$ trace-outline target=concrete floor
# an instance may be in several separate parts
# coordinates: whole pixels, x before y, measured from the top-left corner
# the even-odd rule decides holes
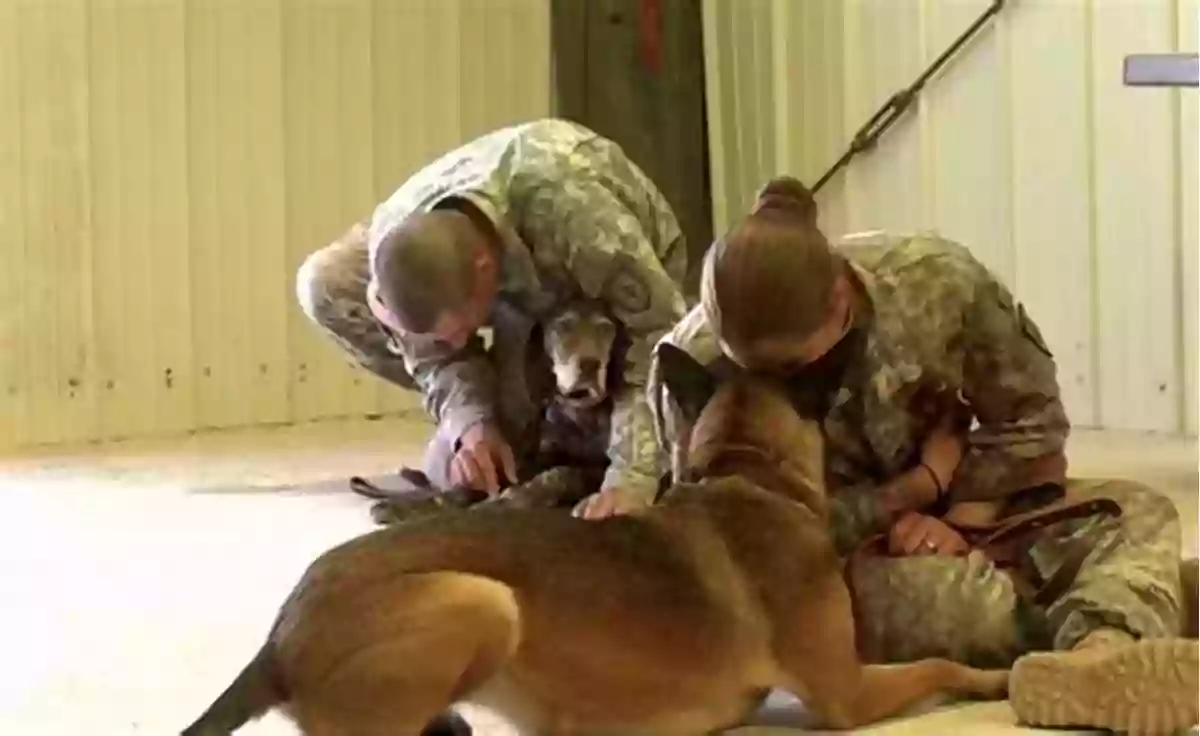
[[[183,440],[141,443],[0,460],[4,533],[0,535],[0,632],[6,665],[0,679],[0,733],[27,736],[175,734],[205,707],[258,646],[279,605],[309,561],[327,547],[369,527],[365,506],[349,494],[244,492],[249,487],[380,472],[417,459],[428,427],[422,423],[390,420],[215,434]],[[1106,433],[1077,433],[1071,448],[1073,474],[1136,477],[1172,493],[1187,518],[1186,546],[1196,549],[1197,449],[1195,441]],[[952,707],[870,729],[877,734],[925,734],[967,730],[973,734],[1019,733],[1008,706],[1002,703]],[[271,716],[245,730],[251,736],[289,735],[295,731],[279,717]],[[485,714],[471,712],[484,736],[508,734],[508,729]]]

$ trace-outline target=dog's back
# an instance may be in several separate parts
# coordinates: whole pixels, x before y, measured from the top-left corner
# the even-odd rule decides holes
[[[942,690],[1002,697],[1008,673],[985,673],[935,659],[886,669],[864,667],[856,652],[852,607],[839,562],[826,532],[819,445],[810,442],[820,428],[794,414],[784,394],[752,381],[697,393],[703,412],[691,435],[690,479],[675,486],[660,505],[625,516],[586,522],[552,510],[479,509],[478,513],[436,516],[365,535],[327,552],[311,566],[284,606],[262,652],[189,733],[208,736],[232,731],[238,718],[256,716],[276,698],[287,706],[306,734],[367,733],[417,734],[451,702],[474,700],[541,732],[707,733],[736,725],[771,687],[784,688],[802,697],[823,724],[847,729],[888,717]]]
[[[210,729],[205,717],[224,727],[234,715],[257,716],[264,705],[263,695],[278,692],[280,701],[311,702],[329,689],[329,679],[363,650],[397,638],[430,636],[439,627],[461,632],[463,616],[510,622],[520,632],[509,661],[496,675],[524,683],[520,700],[538,702],[536,721],[561,717],[596,719],[613,727],[632,722],[666,723],[677,716],[670,709],[690,687],[698,704],[713,700],[715,708],[740,712],[769,684],[769,627],[758,598],[773,586],[751,583],[743,565],[791,559],[805,550],[783,550],[778,532],[790,522],[808,523],[812,516],[790,516],[788,503],[772,507],[773,496],[732,482],[701,486],[643,514],[587,522],[556,511],[483,508],[472,514],[442,515],[372,532],[332,549],[312,564],[282,609],[264,653],[187,735],[230,732]],[[488,680],[456,694],[454,699],[477,700],[496,707],[497,687]],[[435,647],[424,653],[411,648],[401,667],[420,671],[445,652]],[[467,611],[450,599],[452,588],[461,599],[469,593],[480,605]],[[306,705],[290,708],[304,726]],[[744,493],[754,500],[742,505],[731,498]],[[496,635],[509,642],[513,628]],[[446,614],[429,618],[421,610]]]

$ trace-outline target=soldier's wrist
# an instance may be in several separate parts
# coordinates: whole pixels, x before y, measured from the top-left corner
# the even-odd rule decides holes
[[[888,527],[903,514],[928,507],[937,501],[939,486],[936,478],[925,465],[921,464],[912,468],[884,486],[878,496],[878,514],[884,525]]]
[[[443,437],[451,438],[453,448],[456,453],[460,448],[464,437],[468,432],[477,427],[487,425],[492,421],[492,417],[488,414],[478,410],[461,410],[444,414],[439,423],[439,431],[444,432]]]
[[[616,471],[610,468],[601,485],[601,491],[611,491],[619,493],[627,500],[644,505],[651,505],[654,501],[658,491],[658,482],[655,478],[638,473],[631,473],[627,471]]]

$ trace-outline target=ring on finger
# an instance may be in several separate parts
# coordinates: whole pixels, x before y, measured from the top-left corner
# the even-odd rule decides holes
[[[921,542],[921,547],[928,550],[933,551],[937,548],[935,543],[931,539],[927,538]]]

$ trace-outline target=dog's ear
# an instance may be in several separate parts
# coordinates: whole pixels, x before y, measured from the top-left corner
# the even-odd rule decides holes
[[[660,367],[663,383],[681,412],[686,423],[691,424],[695,422],[716,391],[717,380],[709,370],[685,351],[667,342],[657,346],[656,354]]]

